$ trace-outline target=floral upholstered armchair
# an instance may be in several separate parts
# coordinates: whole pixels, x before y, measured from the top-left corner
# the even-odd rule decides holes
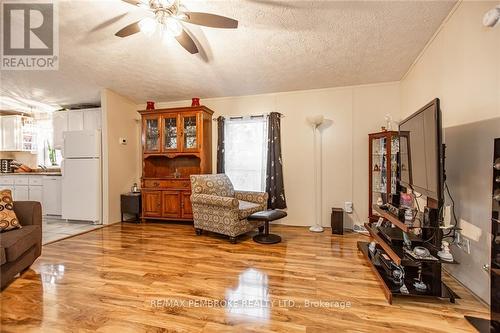
[[[194,175],[190,176],[192,193],[191,198],[194,220],[194,225],[197,235],[201,235],[203,230],[214,232],[229,236],[232,243],[236,243],[236,237],[247,232],[258,228],[261,233],[263,229],[264,222],[248,222],[247,217],[256,212],[266,210],[267,206],[268,194],[264,192],[235,191],[231,182],[227,175],[222,174],[208,175]]]

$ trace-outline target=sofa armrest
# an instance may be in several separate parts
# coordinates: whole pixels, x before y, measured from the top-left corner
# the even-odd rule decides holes
[[[21,225],[42,225],[42,208],[40,202],[28,201],[14,201],[13,205],[14,207],[14,211]]]
[[[264,192],[241,191],[235,191],[235,198],[239,200],[242,200],[254,203],[266,205],[267,207],[268,193]]]
[[[190,198],[191,198],[191,203],[194,204],[210,205],[213,206],[231,208],[238,208],[239,203],[237,199],[232,197],[225,197],[213,195],[203,194],[192,194]]]

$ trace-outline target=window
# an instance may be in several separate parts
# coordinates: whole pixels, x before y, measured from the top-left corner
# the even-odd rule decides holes
[[[265,191],[266,183],[267,147],[267,121],[266,117],[251,117],[247,118],[230,118],[225,121],[225,172],[232,182],[235,190],[252,191]]]
[[[49,157],[48,146],[50,145],[52,148],[53,135],[52,122],[51,118],[50,118],[45,115],[41,118],[38,118],[36,122],[37,132],[37,164],[40,165],[49,166],[51,165]]]

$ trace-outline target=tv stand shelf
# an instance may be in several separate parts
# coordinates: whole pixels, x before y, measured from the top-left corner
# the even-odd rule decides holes
[[[400,229],[405,232],[409,232],[410,227],[403,222],[398,219],[398,217],[385,210],[381,209],[378,205],[373,205],[372,209],[379,215],[387,220],[396,226]]]
[[[460,299],[460,297],[451,290],[445,283],[441,282],[441,288],[436,292],[432,292],[432,290],[428,290],[427,292],[422,292],[415,289],[413,285],[413,276],[405,277],[404,283],[408,290],[408,294],[403,293],[400,291],[400,287],[390,280],[386,275],[382,267],[379,266],[374,263],[372,256],[368,248],[369,244],[368,242],[357,241],[357,246],[367,261],[370,267],[381,284],[384,294],[389,304],[392,304],[393,297],[425,297],[449,299],[454,304],[456,299]]]

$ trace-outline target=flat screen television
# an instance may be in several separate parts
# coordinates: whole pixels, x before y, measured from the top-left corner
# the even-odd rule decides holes
[[[399,167],[400,175],[400,184],[430,198],[437,200],[440,205],[443,201],[444,173],[444,155],[442,141],[442,132],[440,102],[438,98],[436,98],[415,113],[402,121],[399,125],[400,147]]]

